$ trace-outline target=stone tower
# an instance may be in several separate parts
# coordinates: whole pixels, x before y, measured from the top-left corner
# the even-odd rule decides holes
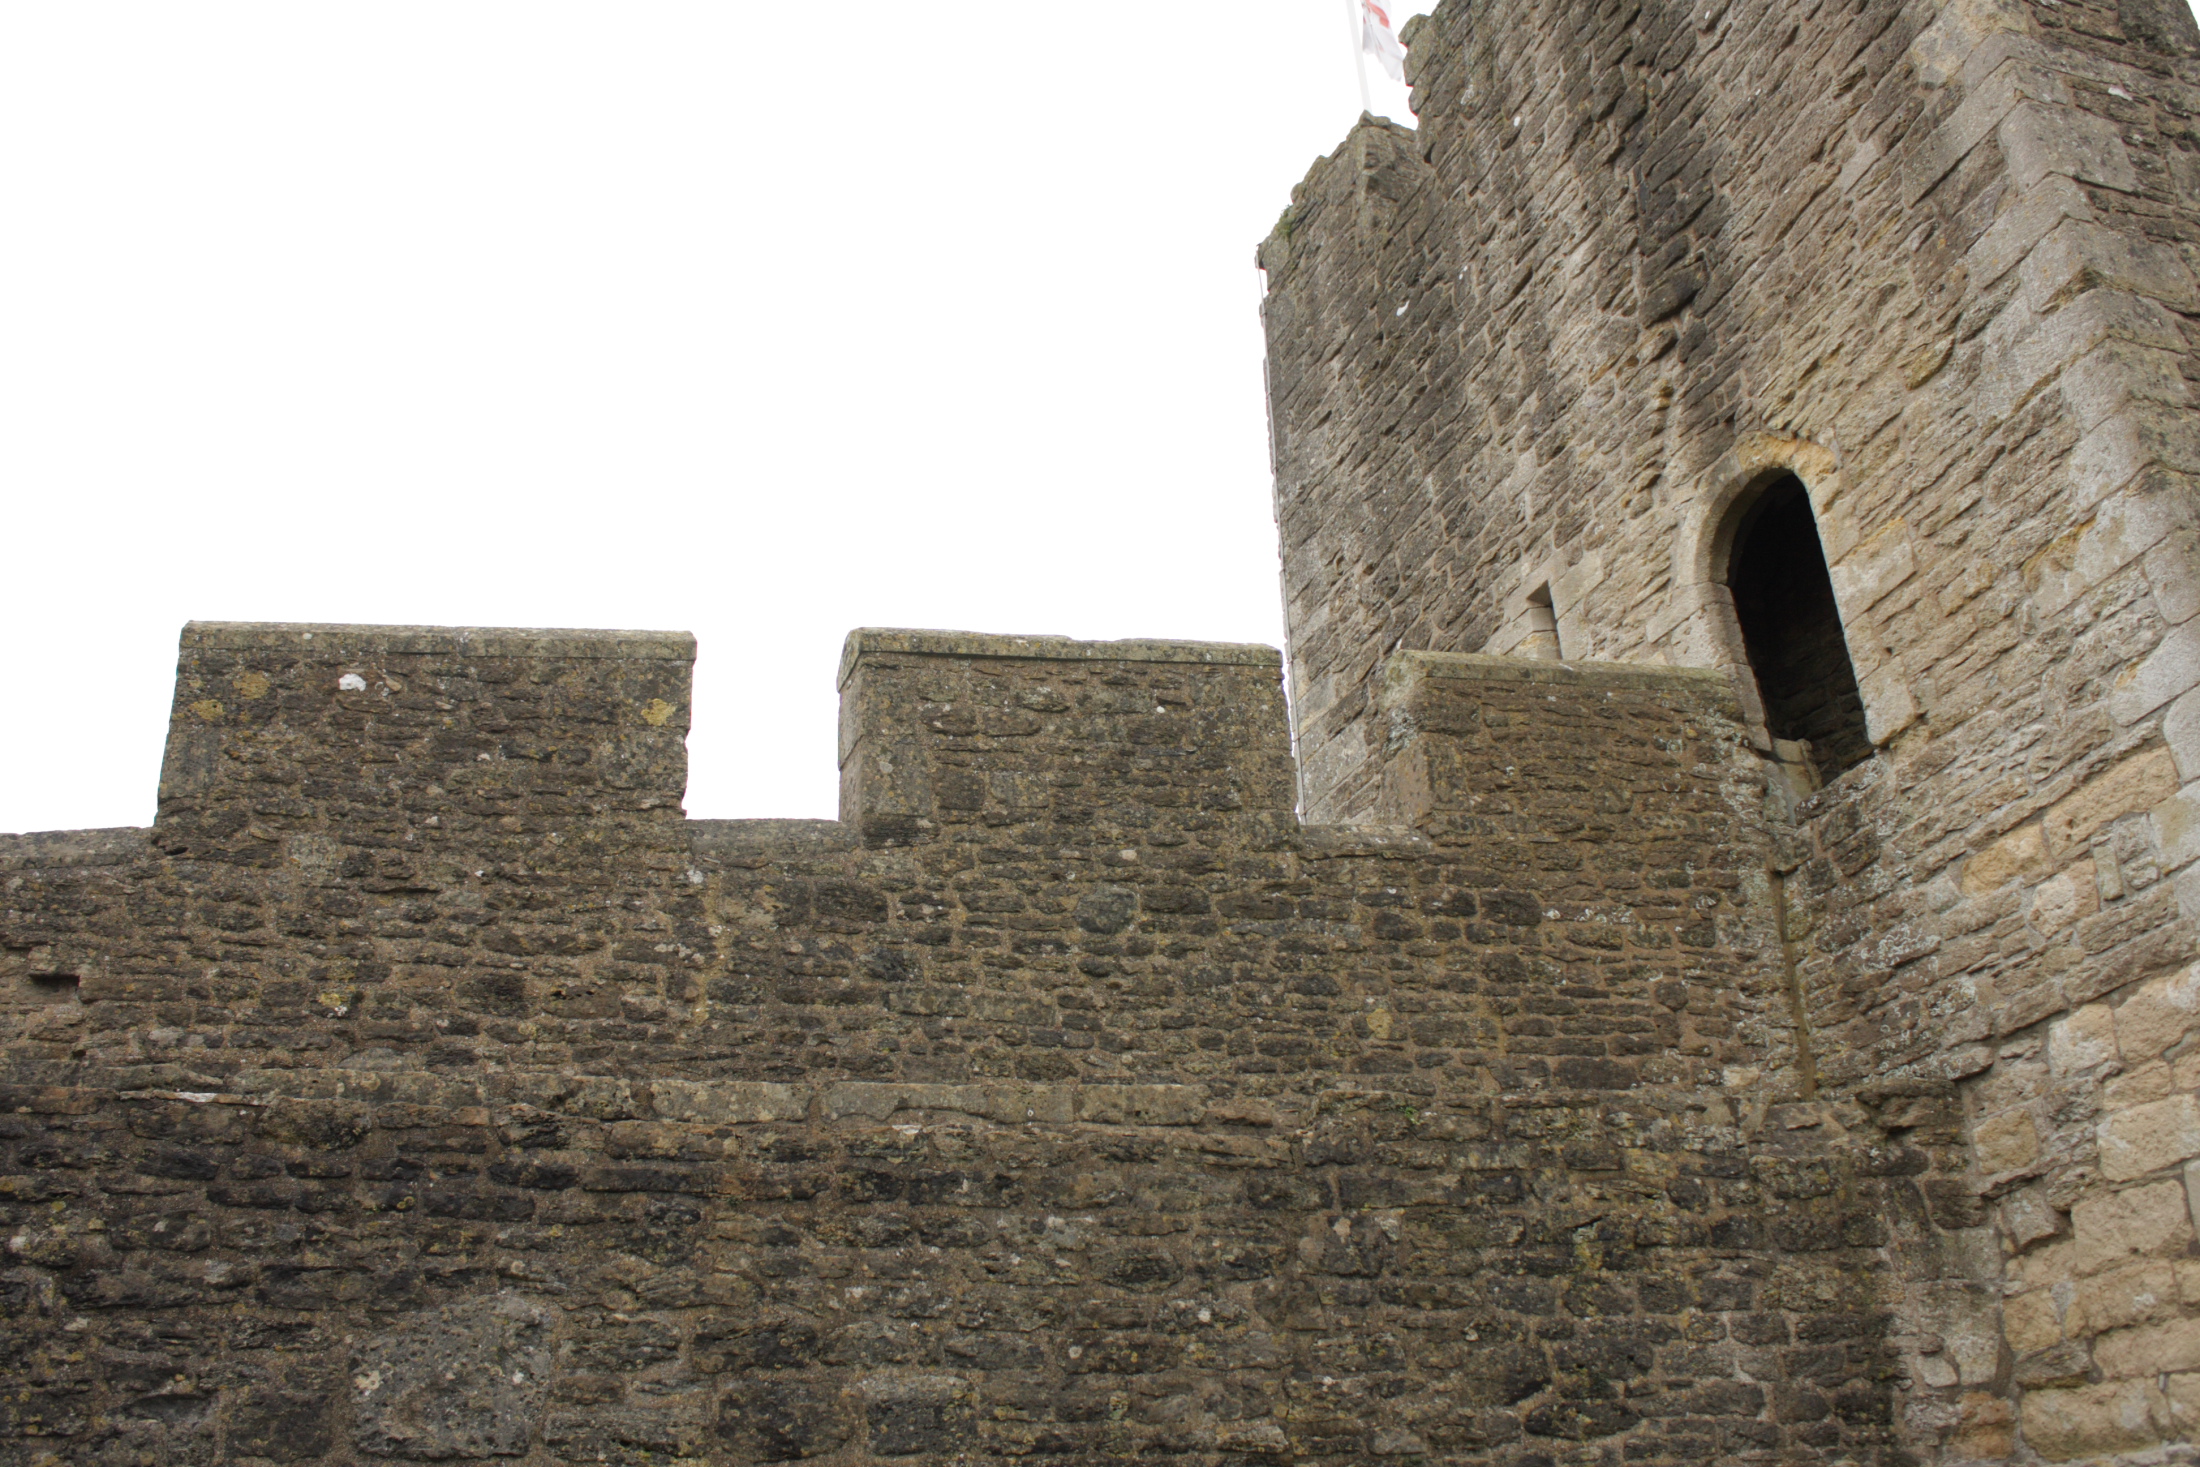
[[[1411,37],[1417,133],[1369,120],[1310,174],[1264,247],[1274,446],[1303,802],[1313,819],[1379,819],[1397,715],[1384,698],[1385,661],[1399,648],[1725,669],[1755,748],[1775,774],[1773,882],[1799,1053],[1785,1092],[1872,1106],[1888,1136],[1952,1141],[1963,1189],[1940,1247],[1890,1252],[1889,1293],[1910,1446],[1977,1458],[2097,1456],[2194,1436],[2200,1302],[2190,1209],[2200,1205],[2200,1054],[2191,1051],[2200,888],[2200,568],[2195,558],[2200,207],[2200,33],[2178,0],[2072,3],[1576,5],[1507,0],[1440,7]]]
[[[681,811],[693,641],[680,633],[210,624],[185,628],[155,825],[0,840],[0,1465],[512,1462],[1577,1467],[2191,1459],[2200,1403],[2200,933],[2200,708],[2199,423],[2188,400],[2200,39],[2177,0],[1447,2],[1408,33],[1419,130],[1367,120],[1311,173],[1261,252],[1291,665],[1261,646],[859,630],[842,658],[838,821],[690,821]]]

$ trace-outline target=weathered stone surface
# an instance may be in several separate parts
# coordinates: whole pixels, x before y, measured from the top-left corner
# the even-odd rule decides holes
[[[417,1316],[356,1346],[351,1363],[356,1419],[353,1436],[359,1450],[372,1456],[413,1460],[482,1459],[526,1455],[552,1375],[550,1313],[538,1302],[518,1294],[493,1294]]]
[[[1975,1229],[1978,1206],[1866,1118],[1766,1104],[1799,1066],[1764,873],[1774,836],[1763,768],[1717,675],[1464,657],[1407,659],[1391,680],[1393,827],[1313,830],[1294,818],[1277,659],[1242,649],[861,633],[844,670],[853,831],[681,820],[671,752],[634,756],[619,729],[674,727],[688,693],[673,639],[588,640],[272,627],[192,632],[179,681],[186,742],[217,730],[204,766],[141,838],[10,843],[5,936],[78,989],[11,1015],[1,1062],[6,1192],[26,1428],[90,1450],[145,1386],[71,1377],[74,1359],[169,1340],[148,1375],[194,1383],[174,1421],[205,1422],[223,1451],[278,1460],[949,1461],[1278,1458],[1341,1463],[1435,1454],[1623,1450],[1662,1461],[1672,1419],[1726,1447],[1872,1458],[1890,1449],[1889,1350],[1873,1265],[1889,1216]],[[1950,1306],[1944,1358],[1981,1370],[1969,1312]],[[231,723],[191,711],[223,688],[259,712]]]
[[[1917,1206],[1946,1231],[1930,1240],[1891,1216],[1883,1298],[1901,1338],[1934,1338],[1951,1277],[2027,1299],[1985,1378],[1971,1378],[1945,1341],[1908,1359],[1898,1407],[1908,1448],[1926,1454],[2098,1454],[2177,1438],[2153,1404],[2126,1436],[2109,1406],[2081,1393],[2035,1412],[2030,1394],[2091,1388],[2096,1324],[2064,1307],[2100,1271],[2191,1247],[2170,1183],[2189,1162],[2199,1069],[2185,975],[2200,950],[2200,806],[2188,795],[2200,686],[2191,475],[2200,458],[2191,319],[2200,236],[2194,26],[2176,4],[2007,3],[1599,7],[1506,0],[1439,7],[1412,32],[1416,132],[1368,120],[1307,175],[1260,254],[1301,798],[1313,819],[1394,821],[1420,797],[1399,745],[1413,730],[1385,679],[1423,654],[1501,654],[1724,670],[1793,819],[1772,871],[1797,1045],[1792,1076],[1865,1111],[1943,1169]],[[1806,493],[1873,754],[1827,762],[1796,733],[1749,646],[1732,558],[1772,476],[1792,474]]]
[[[2200,1154],[2200,1100],[2187,1093],[2114,1112],[2101,1123],[2099,1137],[2103,1174],[2112,1181],[2121,1181],[2169,1168]]]
[[[1261,252],[1292,701],[1269,648],[863,630],[842,657],[842,820],[689,822],[680,817],[691,642],[677,634],[195,625],[187,631],[155,826],[0,839],[0,1461],[364,1460],[1487,1463],[1496,1467],[2188,1458],[2200,1421],[2200,999],[2199,350],[2200,34],[2176,0],[1863,0],[1848,6],[1449,0],[1410,31],[1419,131],[1367,120],[1309,174]],[[1823,608],[1775,670],[1738,544],[1785,514]]]

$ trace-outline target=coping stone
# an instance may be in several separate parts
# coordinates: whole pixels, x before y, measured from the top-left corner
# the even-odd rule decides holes
[[[1017,636],[941,630],[861,628],[851,631],[844,645],[836,685],[845,688],[859,656],[874,654],[1057,661],[1122,661],[1247,666],[1282,669],[1281,652],[1266,645],[1158,639],[1081,640],[1049,635]]]
[[[465,654],[500,658],[680,660],[693,662],[696,644],[692,633],[681,631],[552,628],[506,628],[192,621],[185,625],[181,641],[185,653],[198,649],[305,651],[340,659],[362,654]]]

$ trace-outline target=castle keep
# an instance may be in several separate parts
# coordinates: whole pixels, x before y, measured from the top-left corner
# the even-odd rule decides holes
[[[206,624],[186,627],[155,825],[0,838],[0,1464],[755,1463],[1639,1464],[2194,1461],[2200,1400],[2200,412],[2200,36],[2181,0],[1449,0],[1407,30],[1418,130],[1367,119],[1307,176],[1261,251],[1290,669],[1267,647],[860,630],[842,658],[840,820],[696,821],[682,815],[692,640],[669,633]]]

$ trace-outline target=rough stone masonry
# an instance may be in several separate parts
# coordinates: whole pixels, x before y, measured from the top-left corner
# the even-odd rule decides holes
[[[1491,1464],[2192,1461],[2200,1386],[2200,597],[2195,522],[2200,35],[2177,0],[1447,2],[1408,31],[1419,131],[1368,121],[1311,173],[1261,252],[1292,683],[1265,647],[858,631],[842,660],[839,821],[689,821],[682,815],[692,642],[682,634],[205,624],[186,627],[155,825],[0,838],[0,1463],[326,1462]]]
[[[1367,122],[1310,173],[1265,245],[1269,373],[1297,741],[1310,819],[1379,819],[1396,719],[1383,700],[1387,659],[1416,648],[1728,669],[1775,796],[1770,891],[1792,998],[1793,1074],[1765,1062],[1765,1097],[1869,1108],[1883,1144],[1947,1144],[1937,1247],[1883,1253],[1878,1278],[1897,1437],[1910,1454],[1966,1460],[2188,1455],[2200,1413],[2200,1173],[2195,922],[2200,900],[2200,587],[2194,533],[2200,363],[2200,30],[2175,0],[1632,4],[1493,0],[1441,6],[1411,34],[1418,132]],[[1830,638],[1751,623],[1757,527],[1792,508],[1824,596]],[[1829,726],[1781,729],[1814,679]]]

